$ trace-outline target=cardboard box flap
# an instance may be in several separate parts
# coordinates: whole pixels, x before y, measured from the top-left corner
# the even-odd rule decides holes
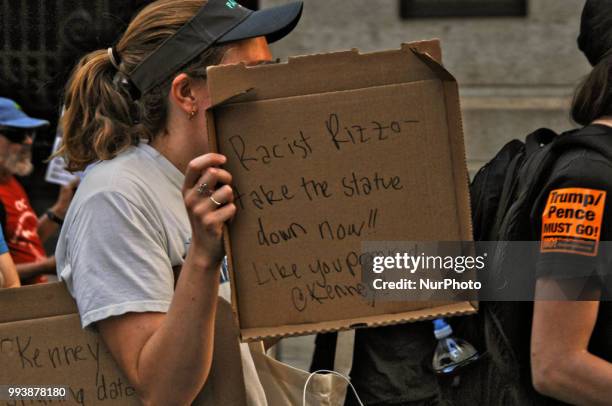
[[[423,52],[414,48],[410,48],[418,58],[426,64],[443,82],[443,86],[445,97],[447,121],[448,139],[451,152],[450,157],[452,161],[454,182],[456,193],[456,200],[461,237],[462,241],[468,241],[472,239],[473,233],[471,221],[471,210],[469,190],[469,183],[460,178],[463,174],[467,159],[464,145],[463,128],[458,85],[453,75],[448,71],[435,59],[427,52]],[[402,47],[406,47],[405,43]]]
[[[422,61],[435,73],[438,78],[444,81],[454,81],[456,80],[453,75],[449,72],[429,54],[420,52],[418,49],[412,48],[408,48]],[[405,51],[405,47],[403,46],[402,50]]]
[[[458,218],[461,222],[460,227],[463,241],[470,241],[473,235],[471,221],[471,209],[468,183],[457,178],[457,175],[462,174],[467,160],[464,146],[463,129],[458,85],[454,76],[439,63],[439,58],[433,57],[431,53],[422,49],[413,47],[409,44],[402,44],[402,50],[409,49],[422,61],[444,82],[443,86],[446,100],[446,108],[449,138],[449,144],[452,151],[451,156],[457,196],[457,204]]]
[[[217,106],[226,103],[238,102],[243,99],[244,96],[253,90],[253,88],[246,87],[242,87],[242,89],[239,85],[235,87],[223,88],[214,92],[214,95],[211,100],[211,104],[207,111],[211,111],[213,109]],[[212,95],[213,93],[211,90],[210,94]]]
[[[434,58],[439,56],[441,52],[438,42],[433,40],[401,45],[402,49],[369,53],[361,53],[356,49],[325,54],[292,57],[285,63],[251,66],[241,64],[214,66],[207,69],[209,91],[213,106],[225,103],[231,98],[233,102],[272,99],[347,90],[434,79],[453,80],[452,76],[438,64]],[[424,60],[423,64],[413,63],[410,69],[405,69],[407,61],[402,63],[405,58]],[[350,69],[350,74],[338,75],[341,71]],[[427,54],[426,58],[416,58],[420,53]],[[296,80],[296,78],[307,78],[304,80]]]
[[[426,54],[436,61],[441,65],[443,64],[442,57],[441,49],[439,39],[433,39],[431,40],[427,40],[408,43],[402,43],[400,48],[404,51],[415,50],[419,53]]]
[[[16,289],[4,289],[0,290],[0,323],[55,316],[76,313],[78,312],[76,304],[63,282],[28,286],[26,286]]]
[[[275,327],[268,327],[243,329],[241,333],[242,339],[246,341],[258,341],[267,338],[314,334],[318,332],[328,332],[346,330],[356,328],[364,328],[379,327],[394,324],[430,320],[441,317],[453,317],[472,314],[476,311],[474,305],[467,302],[459,302],[435,307],[436,312],[432,314],[432,309],[428,308],[395,314],[392,319],[387,315],[381,315],[369,316],[344,320]]]
[[[452,174],[455,186],[457,216],[460,228],[461,241],[470,241],[473,237],[473,232],[471,220],[472,216],[471,209],[469,189],[469,177],[465,179],[465,171],[467,159],[464,144],[463,128],[459,94],[457,81],[445,81],[443,86],[446,97],[446,106],[447,122],[449,123],[448,134],[449,146],[452,152],[450,156],[453,169]]]

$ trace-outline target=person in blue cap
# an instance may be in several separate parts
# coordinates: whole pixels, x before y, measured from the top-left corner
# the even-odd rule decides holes
[[[30,283],[46,281],[46,275],[55,275],[55,258],[46,256],[43,243],[58,230],[72,198],[75,184],[61,188],[57,202],[39,218],[32,208],[27,194],[15,176],[27,176],[34,170],[31,158],[31,150],[37,130],[49,125],[48,121],[30,117],[11,99],[0,97],[0,220],[12,258],[16,264],[21,279]]]
[[[145,405],[186,405],[192,403],[208,379],[212,360],[215,319],[218,294],[228,289],[227,279],[220,274],[224,253],[222,241],[223,224],[235,215],[230,173],[219,167],[227,161],[225,156],[209,152],[206,111],[211,104],[206,83],[206,68],[211,65],[241,63],[252,65],[272,60],[268,44],[288,34],[298,22],[303,7],[300,2],[257,11],[248,10],[232,0],[159,0],[148,5],[136,15],[115,46],[86,55],[75,68],[66,88],[62,124],[64,137],[61,152],[69,170],[81,170],[93,163],[86,172],[65,219],[56,250],[58,275],[76,299],[83,327],[95,326],[117,362]],[[249,355],[242,352],[247,404],[267,404]]]

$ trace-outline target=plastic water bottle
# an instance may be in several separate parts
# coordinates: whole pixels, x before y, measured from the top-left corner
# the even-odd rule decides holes
[[[433,321],[434,327],[434,335],[439,340],[433,358],[433,368],[436,373],[440,375],[455,375],[458,369],[467,365],[475,361],[479,358],[479,354],[471,344],[464,340],[453,336],[453,331],[450,325],[443,319],[437,319]],[[458,384],[458,378],[454,383]]]

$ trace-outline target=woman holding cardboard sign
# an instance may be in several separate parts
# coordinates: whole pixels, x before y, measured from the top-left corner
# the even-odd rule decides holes
[[[81,170],[90,165],[67,214],[57,248],[58,273],[77,301],[83,326],[96,325],[109,349],[145,404],[166,405],[191,403],[205,384],[211,367],[215,313],[220,284],[228,280],[219,273],[223,257],[222,227],[235,213],[230,173],[220,167],[227,161],[224,156],[209,152],[205,111],[211,103],[206,84],[206,68],[211,65],[238,63],[255,64],[272,59],[266,42],[282,38],[296,25],[301,13],[302,3],[294,3],[268,10],[253,12],[240,6],[234,0],[159,0],[147,6],[137,15],[114,47],[89,54],[77,66],[66,88],[63,154],[70,170]],[[256,384],[247,382],[247,397],[253,404],[265,398]],[[244,359],[245,380],[251,372],[252,363]]]
[[[575,301],[536,301],[534,307],[531,346],[531,367],[534,387],[542,394],[572,404],[609,405],[612,398],[612,307],[610,243],[612,239],[612,114],[612,1],[588,0],[583,11],[579,46],[594,68],[577,92],[572,109],[573,119],[585,127],[563,137],[590,137],[581,139],[590,143],[591,148],[576,149],[562,155],[556,163],[545,190],[534,212],[541,215],[538,229],[541,241],[539,257],[536,266],[536,297],[557,298],[579,287],[589,300]]]

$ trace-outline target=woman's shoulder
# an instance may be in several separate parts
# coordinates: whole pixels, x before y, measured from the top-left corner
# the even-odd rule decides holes
[[[89,205],[95,202],[100,202],[115,196],[123,198],[129,199],[134,193],[130,186],[131,182],[123,177],[118,177],[114,171],[102,170],[98,170],[87,175],[83,178],[71,203],[71,207],[79,207]]]

